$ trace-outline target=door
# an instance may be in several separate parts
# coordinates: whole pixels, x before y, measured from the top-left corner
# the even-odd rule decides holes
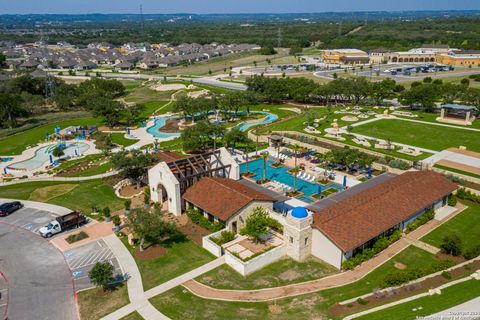
[[[234,221],[232,224],[232,230],[236,235],[237,231],[237,221]]]

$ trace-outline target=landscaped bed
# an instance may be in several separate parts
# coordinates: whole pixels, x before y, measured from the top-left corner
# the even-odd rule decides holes
[[[127,285],[122,285],[102,293],[102,289],[96,288],[91,289],[79,292],[78,295],[78,301],[80,316],[82,320],[96,320],[101,318],[128,304],[130,302],[128,296]]]

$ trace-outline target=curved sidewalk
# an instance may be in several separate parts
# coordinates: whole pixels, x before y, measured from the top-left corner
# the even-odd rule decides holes
[[[0,182],[0,186],[5,186],[18,184],[23,183],[42,181],[53,182],[69,182],[94,180],[108,177],[116,175],[120,172],[115,170],[109,172],[92,176],[76,177],[40,177],[24,179],[17,180],[5,182]]]

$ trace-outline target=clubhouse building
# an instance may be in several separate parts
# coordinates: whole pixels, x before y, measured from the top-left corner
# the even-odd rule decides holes
[[[274,249],[276,259],[282,256],[289,256],[301,262],[312,255],[340,269],[343,261],[373,244],[379,237],[386,236],[397,230],[403,230],[418,217],[430,209],[438,211],[447,205],[449,196],[457,189],[457,185],[435,171],[411,171],[398,175],[390,173],[384,173],[363,183],[307,205],[290,208],[284,212],[278,212],[278,208],[289,207],[283,205],[291,199],[283,194],[279,194],[247,179],[240,178],[238,162],[224,148],[204,154],[180,159],[167,159],[149,170],[149,179],[152,201],[162,203],[165,210],[177,215],[190,208],[198,208],[209,220],[223,223],[226,229],[238,233],[255,208],[261,207],[284,225],[283,243]]]

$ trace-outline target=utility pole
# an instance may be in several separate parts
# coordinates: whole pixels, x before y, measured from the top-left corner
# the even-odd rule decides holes
[[[143,7],[141,3],[140,6],[140,15],[141,33],[142,39],[145,36],[144,31],[144,24]]]

